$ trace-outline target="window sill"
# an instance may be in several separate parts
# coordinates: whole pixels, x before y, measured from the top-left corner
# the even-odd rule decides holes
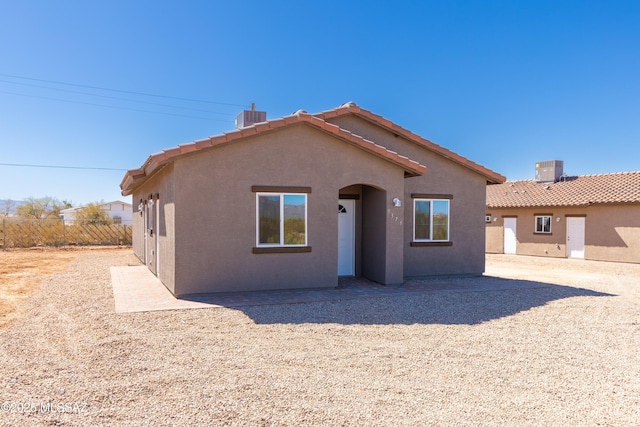
[[[451,246],[454,244],[450,241],[437,241],[429,242],[415,241],[410,243],[411,248],[412,247],[428,247],[447,246]]]
[[[550,236],[554,235],[552,234],[554,233],[537,232],[532,233],[535,235]]]
[[[251,251],[255,254],[283,253],[306,253],[311,252],[311,246],[300,246],[288,247],[284,246],[282,247],[254,247]]]

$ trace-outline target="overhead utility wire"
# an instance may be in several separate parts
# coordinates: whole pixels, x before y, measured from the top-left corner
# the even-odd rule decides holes
[[[121,171],[127,171],[128,169],[115,168],[95,167],[70,166],[50,165],[42,165],[24,164],[4,163],[0,163],[0,166],[28,167],[41,168],[69,169],[95,170]]]
[[[14,84],[31,87],[41,88],[49,90],[53,90],[63,92],[72,93],[103,98],[112,99],[145,104],[186,110],[216,114],[231,116],[233,116],[233,114],[193,108],[151,102],[131,99],[112,96],[95,94],[87,92],[77,91],[32,84],[26,83],[16,82],[0,79],[0,82],[6,82],[4,83]]]
[[[22,94],[13,92],[5,91],[0,90],[0,94],[1,93],[34,98],[44,99],[57,101],[102,107],[123,110],[141,112],[174,116],[206,120],[211,121],[229,122],[227,120],[212,118],[202,117],[185,115],[181,114],[166,112],[155,111],[131,108],[114,106],[78,101],[68,100],[56,98],[33,95]]]
[[[195,99],[162,95],[116,89],[107,88],[95,86],[70,83],[56,81],[43,79],[32,78],[1,73],[0,76],[35,81],[58,84],[79,87],[109,91],[147,96],[195,102],[224,105],[242,107],[247,107],[247,105],[204,100]]]

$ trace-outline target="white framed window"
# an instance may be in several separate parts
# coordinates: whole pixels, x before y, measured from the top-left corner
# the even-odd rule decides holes
[[[414,215],[413,240],[416,242],[434,242],[438,241],[445,242],[449,241],[450,237],[450,200],[446,199],[420,199],[416,198],[414,201]]]
[[[543,215],[536,215],[535,218],[535,233],[550,234],[551,232],[551,216]]]
[[[258,192],[256,196],[256,246],[263,247],[307,246],[307,194],[299,193],[286,193]]]

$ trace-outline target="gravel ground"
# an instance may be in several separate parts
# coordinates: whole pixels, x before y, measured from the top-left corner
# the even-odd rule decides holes
[[[503,256],[488,256],[488,274],[549,284],[533,289],[472,292],[445,291],[421,295],[290,305],[115,314],[108,267],[138,262],[129,251],[80,253],[64,272],[48,276],[25,306],[22,317],[0,332],[0,425],[309,425],[381,425],[640,426],[640,265]],[[492,276],[457,280],[503,280]]]

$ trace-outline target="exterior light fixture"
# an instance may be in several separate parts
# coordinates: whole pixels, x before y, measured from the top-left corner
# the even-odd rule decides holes
[[[398,198],[394,198],[393,201],[394,207],[401,207],[402,205],[401,200]]]

